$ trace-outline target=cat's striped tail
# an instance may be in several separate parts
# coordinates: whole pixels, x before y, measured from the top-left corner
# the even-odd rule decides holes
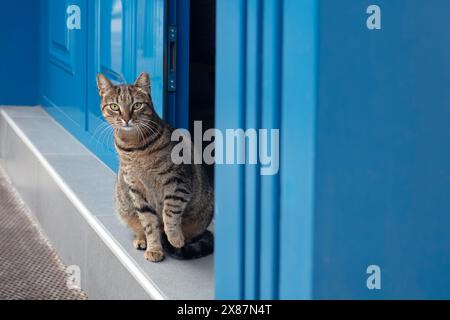
[[[181,248],[176,248],[172,246],[169,242],[165,233],[162,233],[162,244],[164,249],[168,255],[176,259],[181,260],[188,260],[200,258],[208,255],[213,253],[214,249],[214,236],[210,231],[206,230],[206,231],[199,235],[195,237],[188,242]]]

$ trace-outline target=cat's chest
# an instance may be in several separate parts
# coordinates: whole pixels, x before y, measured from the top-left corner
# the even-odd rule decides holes
[[[161,202],[159,189],[158,182],[153,175],[137,170],[131,169],[122,172],[123,179],[128,186],[135,189],[139,191],[146,196],[148,202],[155,204]]]

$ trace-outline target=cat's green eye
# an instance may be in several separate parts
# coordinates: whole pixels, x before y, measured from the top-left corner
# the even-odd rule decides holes
[[[134,111],[142,109],[144,105],[144,103],[135,103],[133,106],[133,110],[136,110]]]
[[[115,104],[110,104],[109,107],[112,111],[119,111],[120,108],[119,105]]]

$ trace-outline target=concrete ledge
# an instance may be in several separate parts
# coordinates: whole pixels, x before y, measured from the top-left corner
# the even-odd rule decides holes
[[[57,123],[40,107],[12,107],[0,107],[0,163],[8,174],[66,265],[78,265],[81,269],[81,285],[91,299],[214,299],[213,256],[193,261],[179,261],[168,258],[162,263],[154,264],[145,260],[142,252],[133,249],[131,232],[120,224],[114,213],[113,196],[115,173],[107,167]]]

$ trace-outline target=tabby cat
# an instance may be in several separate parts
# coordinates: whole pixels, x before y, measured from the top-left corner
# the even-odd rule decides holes
[[[131,228],[135,236],[133,244],[136,249],[145,250],[145,259],[156,262],[164,260],[164,252],[177,259],[190,259],[202,257],[213,252],[213,235],[207,228],[211,222],[213,214],[214,193],[202,165],[186,164],[174,164],[171,158],[171,150],[178,142],[171,141],[172,128],[157,115],[152,102],[150,80],[148,73],[141,73],[134,84],[126,85],[115,85],[101,73],[97,75],[97,85],[101,100],[101,112],[114,130],[114,143],[119,156],[119,168],[115,191],[115,198],[117,213],[121,220]]]

